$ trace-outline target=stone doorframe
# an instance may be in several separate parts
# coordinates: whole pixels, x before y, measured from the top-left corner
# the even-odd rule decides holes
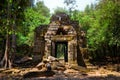
[[[58,50],[58,47],[57,47],[60,44],[64,45],[64,52],[63,52],[63,57],[62,59],[64,62],[68,62],[68,42],[65,41],[57,41],[57,42],[55,41],[52,42],[52,50],[51,50],[52,52],[51,52],[51,56],[54,56],[54,57],[58,58],[57,54],[58,55],[57,50]],[[59,55],[61,55],[59,54]],[[61,58],[60,59],[61,59]]]
[[[46,57],[54,55],[53,56],[55,55],[55,50],[52,49],[56,49],[55,48],[54,44],[55,46],[55,42],[66,42],[69,44],[67,45],[68,47],[67,51],[68,49],[67,53],[68,51],[67,55],[68,53],[68,63],[72,64],[76,63],[74,64],[77,64],[77,40],[75,35],[58,35],[54,36],[50,39],[52,40],[46,40],[45,46],[46,44],[45,49],[45,53]]]

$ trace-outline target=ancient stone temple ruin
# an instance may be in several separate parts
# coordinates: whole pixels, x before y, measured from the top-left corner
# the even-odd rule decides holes
[[[80,41],[79,43],[80,34],[79,33],[80,29],[79,25],[77,21],[73,21],[71,20],[70,19],[68,15],[63,13],[59,13],[57,14],[56,14],[51,17],[51,21],[49,25],[41,25],[40,27],[36,28],[35,32],[35,36],[34,51],[35,53],[40,52],[41,55],[47,58],[48,56],[52,56],[57,58],[59,59],[63,59],[64,61],[65,62],[71,64],[77,64],[81,66],[85,66],[82,56],[81,52],[80,54],[80,48],[79,50],[80,44],[79,45]],[[44,28],[40,28],[43,26],[44,26]],[[43,34],[40,34],[41,33]]]

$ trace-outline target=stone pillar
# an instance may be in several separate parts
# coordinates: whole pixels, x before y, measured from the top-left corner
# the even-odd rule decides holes
[[[73,44],[73,60],[74,64],[77,64],[77,41],[75,40]]]
[[[51,55],[51,41],[49,39],[47,42],[46,40],[45,46],[46,44],[45,49],[45,58],[49,58],[47,57]]]
[[[70,41],[68,43],[68,63],[71,64],[77,64],[77,59],[76,61],[77,57],[76,59],[77,55],[76,56],[77,52],[76,41],[74,40]]]
[[[52,53],[50,54],[55,57],[55,42],[52,42],[51,45],[52,49],[51,50]]]
[[[69,64],[73,63],[73,46],[70,40],[68,43],[68,62]]]

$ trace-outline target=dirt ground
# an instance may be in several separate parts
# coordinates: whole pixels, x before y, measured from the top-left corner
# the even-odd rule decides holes
[[[60,70],[53,70],[54,74],[48,75],[50,76],[43,75],[44,73],[40,73],[42,72],[40,71],[36,68],[17,68],[17,67],[12,69],[4,70],[5,69],[0,69],[0,80],[120,80],[120,72],[115,71],[114,67],[112,67],[116,65],[109,65],[100,67],[96,66],[92,66],[94,65],[90,66],[88,64],[87,68],[83,69],[81,68],[79,71],[74,69],[68,69],[64,71]],[[46,73],[44,74],[48,73],[49,72],[44,72]]]

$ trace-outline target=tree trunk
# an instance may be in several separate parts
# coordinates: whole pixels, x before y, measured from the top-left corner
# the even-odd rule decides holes
[[[4,56],[1,62],[0,63],[1,67],[6,68],[4,69],[8,68],[11,68],[12,67],[11,62],[9,58],[9,43],[10,45],[9,36],[7,33],[6,40],[6,46]]]
[[[7,17],[6,30],[6,43],[4,56],[0,63],[0,66],[6,69],[7,68],[11,68],[12,66],[9,53],[10,53],[10,42],[9,35],[10,27],[9,29],[10,25],[10,21],[11,15],[10,6],[10,2],[11,1],[7,0],[8,4],[7,5]]]
[[[11,63],[14,63],[14,59],[16,51],[16,33],[15,35],[16,31],[16,13],[14,16],[14,22],[12,28],[12,36],[11,49],[11,53],[10,56],[11,54],[10,60],[11,58]]]

